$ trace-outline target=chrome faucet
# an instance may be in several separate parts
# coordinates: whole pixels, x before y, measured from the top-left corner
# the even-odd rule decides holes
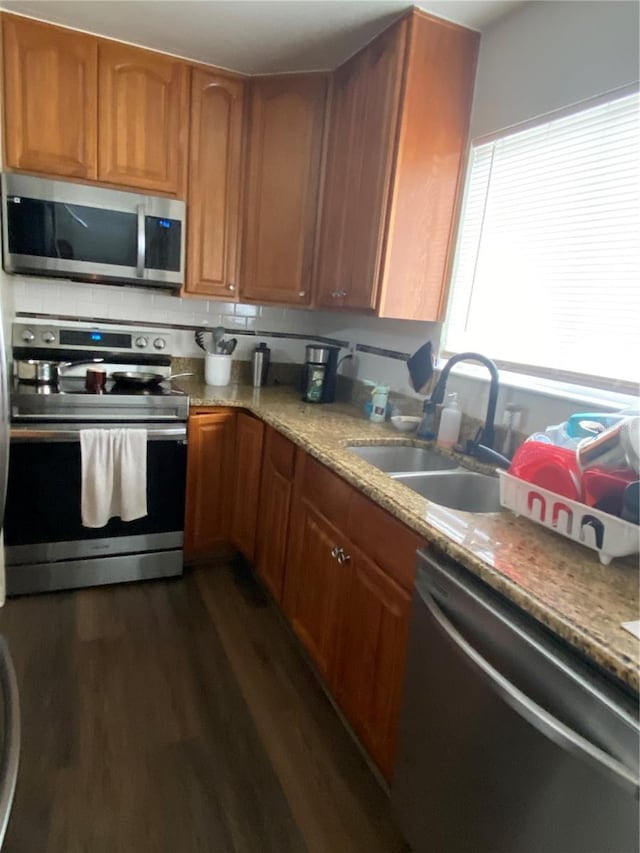
[[[491,378],[488,404],[484,426],[479,429],[474,439],[467,442],[465,452],[483,461],[500,464],[508,468],[508,460],[493,450],[494,436],[494,425],[499,385],[499,375],[495,363],[490,359],[478,353],[472,352],[464,352],[456,355],[449,359],[443,369],[430,398],[429,403],[439,404],[443,402],[446,385],[451,369],[458,363],[462,361],[476,361],[486,366]]]

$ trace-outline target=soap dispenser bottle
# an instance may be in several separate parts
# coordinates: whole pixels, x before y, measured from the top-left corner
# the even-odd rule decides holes
[[[447,403],[441,414],[440,423],[437,439],[437,445],[447,448],[452,448],[458,441],[461,423],[462,413],[458,405],[458,397],[457,393],[453,392],[447,395]]]

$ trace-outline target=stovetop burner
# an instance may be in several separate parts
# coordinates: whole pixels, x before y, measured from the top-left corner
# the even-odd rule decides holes
[[[140,387],[108,379],[105,390],[98,393],[86,389],[86,361],[96,357],[104,359],[95,366],[104,368],[109,376],[116,371],[150,372],[169,375],[171,358],[168,348],[170,337],[166,332],[146,328],[137,332],[130,327],[116,334],[114,328],[80,330],[54,325],[28,327],[23,324],[14,324],[12,336],[14,359],[39,358],[41,352],[52,361],[76,360],[83,363],[69,369],[56,384],[30,384],[14,379],[10,396],[11,422],[74,421],[187,421],[189,400],[186,394],[171,386],[167,380],[159,384]]]
[[[48,384],[44,383],[36,384],[14,380],[13,389],[16,394],[25,395],[85,395],[91,397],[107,397],[115,395],[126,396],[153,396],[157,397],[186,396],[183,392],[164,383],[146,387],[136,387],[112,380],[107,380],[106,389],[100,392],[91,392],[86,389],[85,378],[81,377],[65,377],[55,384]]]

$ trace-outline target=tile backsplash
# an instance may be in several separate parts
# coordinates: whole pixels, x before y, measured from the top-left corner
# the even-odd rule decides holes
[[[406,358],[429,339],[433,343],[434,353],[438,351],[441,325],[437,323],[389,320],[352,314],[255,305],[240,305],[204,299],[183,298],[141,289],[7,275],[0,271],[0,281],[7,321],[16,315],[36,313],[62,317],[113,321],[138,322],[142,325],[169,324],[180,327],[172,330],[174,355],[182,357],[202,357],[202,352],[195,343],[193,332],[195,328],[222,326],[231,334],[238,332],[237,360],[246,362],[258,342],[265,340],[271,348],[273,362],[300,364],[305,360],[305,342],[318,337],[336,339],[352,346],[353,357],[344,361],[340,372],[353,381],[368,379],[387,384],[395,391],[421,401],[409,385]],[[496,426],[502,423],[505,405],[520,405],[522,411],[519,429],[527,435],[563,420],[579,409],[601,411],[610,407],[517,387],[502,381],[498,400]],[[488,382],[484,377],[462,376],[453,372],[447,390],[458,391],[462,409],[469,416],[484,419],[488,395]],[[292,338],[256,335],[256,331],[296,335]],[[356,345],[387,351],[386,355],[356,349]],[[407,408],[415,408],[415,404],[408,400]]]

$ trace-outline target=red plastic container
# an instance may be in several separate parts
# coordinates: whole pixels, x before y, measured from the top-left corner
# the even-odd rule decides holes
[[[616,516],[621,516],[624,492],[627,486],[638,479],[638,474],[628,467],[615,470],[608,470],[599,466],[595,466],[586,470],[582,474],[582,484],[585,503]]]
[[[508,472],[514,476],[572,500],[583,502],[581,476],[577,465],[575,451],[544,442],[526,441],[515,453]]]

